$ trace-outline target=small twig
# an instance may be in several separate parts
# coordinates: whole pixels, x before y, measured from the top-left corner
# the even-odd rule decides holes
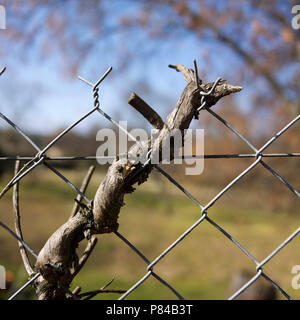
[[[100,289],[91,291],[90,292],[86,292],[79,295],[78,297],[82,297],[89,296],[93,295],[92,297],[95,295],[93,294],[97,294],[100,292],[98,291],[104,290],[112,284],[115,278],[115,275],[107,284]]]
[[[201,91],[200,84],[202,84],[202,81],[201,83],[199,82],[198,71],[196,59],[193,60],[194,66],[194,72],[195,78],[195,82],[197,86],[197,88],[200,94]],[[194,117],[197,121],[199,118],[199,113],[200,112],[196,111]]]
[[[93,236],[88,243],[84,252],[78,263],[78,264],[75,268],[75,269],[72,274],[73,277],[75,277],[82,268],[88,259],[89,257],[96,245],[98,240],[97,238]]]
[[[159,130],[163,128],[164,124],[163,120],[161,118],[156,111],[151,108],[146,102],[135,93],[133,92],[130,96],[128,100],[128,103],[144,116],[154,128],[159,129]]]
[[[126,290],[109,289],[101,289],[93,291],[85,293],[90,295],[87,295],[85,299],[82,300],[89,300],[96,296],[97,294],[104,293],[115,293],[122,294],[128,291]]]
[[[184,79],[187,83],[195,81],[195,79],[194,70],[187,68],[184,66],[180,64],[175,64],[177,65],[169,65],[168,64],[169,68],[175,69],[177,72],[181,72]]]
[[[176,65],[173,65],[169,64],[168,67],[176,70],[177,71],[178,71]]]
[[[203,82],[199,79],[198,72],[197,63],[195,58],[193,62],[194,64],[194,70],[195,76],[195,80],[197,87],[198,90],[200,90],[200,86],[202,83]]]
[[[103,290],[107,288],[112,284],[115,279],[115,275],[105,286],[101,288]]]
[[[90,167],[83,181],[82,182],[82,186],[81,184],[80,190],[84,195],[85,193],[87,188],[93,174],[95,169],[95,166],[90,166]],[[78,194],[76,198],[76,200],[71,213],[70,216],[70,218],[74,217],[78,211],[79,209],[79,203],[77,202],[81,202],[82,198],[82,195],[80,194]]]
[[[73,295],[77,295],[78,297],[79,292],[80,294],[81,288],[82,287],[77,286],[72,292]]]
[[[7,67],[3,67],[0,72],[0,76],[5,72],[6,68]]]
[[[67,286],[62,286],[62,287],[67,294],[68,294],[70,299],[75,300],[80,300],[80,298],[66,287]]]
[[[80,298],[85,297],[87,298],[83,299],[84,300],[89,300],[93,298],[95,296],[100,293],[119,293],[121,294],[126,292],[128,290],[121,290],[111,289],[107,289],[113,282],[115,278],[114,276],[113,279],[108,282],[105,286],[100,289],[88,292],[83,293],[77,296]]]
[[[19,205],[19,184],[18,182],[14,185],[13,190],[13,205],[14,221],[16,234],[23,240],[23,236],[21,226],[21,221]],[[24,266],[29,276],[30,276],[35,273],[34,272],[32,268],[28,257],[27,252],[23,245],[20,241],[18,241],[19,247],[20,252]],[[16,161],[15,166],[15,173],[16,175],[18,171],[20,166],[20,161]]]

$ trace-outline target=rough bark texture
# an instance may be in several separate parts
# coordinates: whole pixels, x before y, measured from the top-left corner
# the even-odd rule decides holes
[[[150,141],[144,141],[139,144],[135,144],[128,153],[128,159],[123,157],[114,161],[109,168],[105,178],[101,183],[95,195],[92,205],[83,207],[51,236],[39,253],[35,268],[41,275],[36,281],[35,285],[39,299],[65,299],[67,291],[75,275],[79,260],[76,253],[77,244],[86,237],[90,239],[91,234],[100,234],[118,231],[118,218],[120,210],[124,203],[124,195],[134,191],[133,184],[140,184],[146,181],[152,169],[152,165],[148,164],[144,167],[130,156],[137,154],[147,155],[150,145]],[[169,138],[170,132],[174,129],[184,130],[188,128],[200,104],[201,96],[194,79],[193,70],[188,69],[181,65],[171,66],[181,72],[187,84],[177,104],[164,123],[156,112],[140,99],[138,103],[143,110],[142,114],[159,130],[158,135],[152,147],[151,158],[159,152],[159,160],[163,142]],[[214,91],[207,99],[207,108],[211,107],[221,98],[231,93],[241,91],[241,87],[233,86],[221,80]],[[209,83],[199,86],[201,90],[208,91],[214,83]],[[132,96],[130,101],[137,100],[137,96]],[[171,159],[175,155],[171,154]]]

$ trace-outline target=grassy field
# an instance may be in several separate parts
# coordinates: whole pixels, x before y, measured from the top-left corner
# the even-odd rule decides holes
[[[236,271],[244,270],[255,271],[255,264],[219,231],[205,220],[155,266],[155,272],[168,282],[187,299],[224,299],[230,297],[229,284]],[[152,261],[200,217],[201,211],[187,197],[157,174],[152,174],[150,179],[133,194],[125,197],[126,204],[121,211],[119,221],[120,225],[119,232],[125,236]],[[250,192],[240,186],[236,186],[214,205],[208,212],[209,216],[243,245],[258,261],[262,260],[299,226],[299,215],[288,211],[272,212],[264,207],[262,202],[265,195],[257,191]],[[42,169],[37,169],[22,181],[20,188],[22,221],[25,240],[38,252],[52,232],[67,220],[73,205],[74,192],[54,174]],[[99,242],[92,256],[84,268],[74,281],[73,286],[81,286],[83,291],[101,288],[114,277],[115,279],[111,287],[115,289],[127,289],[147,273],[145,263],[114,234],[99,236]],[[297,237],[265,266],[264,271],[296,299],[300,299],[300,290],[294,290],[291,286],[292,275],[291,270],[294,265],[300,264],[299,256],[300,242]],[[4,230],[0,230],[0,263],[13,272],[15,279],[11,291],[26,282],[26,275],[18,251],[16,241]],[[151,276],[138,288],[127,299],[175,299],[173,293]],[[204,205],[223,188],[221,186],[211,187],[187,181],[181,183]],[[0,202],[1,220],[13,228],[11,191]],[[78,186],[85,173],[83,170],[73,171],[63,170],[64,174]],[[102,172],[96,171],[87,194],[91,199],[103,176]],[[98,295],[96,299],[114,299],[120,296],[115,294]],[[26,289],[22,298],[34,298],[33,289]],[[4,175],[1,179],[1,188],[10,177]]]

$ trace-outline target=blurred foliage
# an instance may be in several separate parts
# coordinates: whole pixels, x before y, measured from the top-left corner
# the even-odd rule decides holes
[[[9,28],[2,33],[0,54],[4,56],[22,48],[22,58],[34,52],[35,57],[40,56],[44,58],[61,54],[63,67],[73,73],[96,52],[120,52],[120,64],[128,65],[140,56],[154,59],[167,43],[169,48],[176,47],[176,44],[184,44],[187,37],[193,37],[196,56],[203,59],[207,66],[218,67],[214,61],[221,59],[222,67],[232,79],[245,79],[254,86],[253,97],[258,108],[268,106],[273,110],[284,104],[285,108],[295,112],[299,112],[300,72],[299,68],[300,42],[299,32],[291,28],[292,8],[298,1],[266,0],[229,0],[225,1],[187,0],[168,0],[110,1],[106,0],[50,1],[45,0],[37,2],[33,0],[20,1],[2,0],[9,13]],[[220,50],[230,51],[234,58],[231,64],[227,65],[220,55]],[[261,81],[269,86],[271,92],[261,91]]]

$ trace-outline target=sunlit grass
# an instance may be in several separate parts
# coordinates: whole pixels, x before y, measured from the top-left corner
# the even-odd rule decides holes
[[[180,294],[189,299],[224,299],[229,297],[228,287],[234,273],[243,268],[255,272],[255,264],[220,232],[205,220],[169,253],[155,266],[154,271],[171,284]],[[138,188],[136,192],[125,197],[126,205],[122,208],[119,221],[120,225],[119,232],[128,238],[150,261],[154,259],[175,240],[201,216],[201,210],[181,193],[169,184],[151,177],[149,182]],[[273,212],[256,208],[255,198],[250,206],[243,203],[243,190],[236,189],[236,202],[230,201],[219,200],[208,212],[209,216],[243,245],[257,260],[261,261],[299,226],[299,217],[287,212]],[[39,170],[22,181],[20,188],[22,220],[25,240],[38,252],[48,238],[60,225],[66,221],[72,208],[76,193],[50,171]],[[115,279],[111,287],[115,289],[128,289],[147,273],[146,263],[113,234],[99,235],[99,243],[85,267],[73,282],[73,288],[79,285],[85,291],[101,288],[114,277]],[[265,266],[265,270],[270,277],[276,281],[295,298],[300,298],[300,292],[291,288],[291,267],[300,262],[297,257],[300,247],[300,240],[296,238]],[[26,280],[15,240],[5,230],[0,230],[0,263],[15,273],[15,287],[19,286]],[[135,291],[127,298],[131,299],[175,299],[174,294],[151,276]],[[0,202],[1,220],[13,227],[11,196],[10,191]],[[79,187],[85,172],[65,171],[66,176]],[[91,199],[103,175],[97,172],[92,181],[87,194]],[[203,202],[207,200],[203,191],[205,186],[198,185],[191,187]],[[118,294],[101,294],[96,299],[116,299]],[[33,291],[28,288],[26,297],[34,297]],[[10,178],[6,176],[1,181],[1,187]],[[81,243],[79,250],[85,246]]]

